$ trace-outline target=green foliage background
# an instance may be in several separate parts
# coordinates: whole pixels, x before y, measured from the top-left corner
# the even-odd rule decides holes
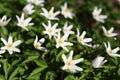
[[[58,21],[52,21],[53,24],[57,22],[59,23],[59,28],[62,28],[64,24],[66,21],[74,26],[73,30],[75,34],[69,37],[69,41],[73,43],[75,45],[72,47],[68,47],[69,49],[74,51],[74,59],[79,59],[77,58],[83,57],[85,60],[81,63],[77,65],[81,67],[84,69],[82,72],[72,73],[65,71],[64,71],[60,68],[64,66],[64,64],[61,55],[64,54],[68,55],[70,54],[62,49],[63,48],[56,49],[55,45],[57,44],[55,42],[53,38],[53,40],[49,40],[48,35],[43,34],[44,28],[42,25],[43,21],[46,25],[48,20],[44,17],[40,15],[41,10],[41,6],[35,6],[35,8],[36,12],[31,15],[25,15],[26,19],[28,17],[33,17],[32,22],[36,23],[35,24],[34,26],[29,26],[29,32],[25,31],[21,28],[16,25],[17,23],[16,15],[21,15],[23,7],[28,3],[24,0],[0,0],[0,17],[2,17],[5,13],[9,18],[13,18],[12,19],[8,25],[4,27],[0,27],[0,37],[7,39],[10,34],[14,39],[14,41],[18,40],[22,40],[22,44],[19,47],[21,51],[21,53],[13,53],[11,56],[8,52],[4,53],[0,59],[1,66],[0,71],[0,80],[119,80],[120,78],[120,58],[113,58],[109,56],[108,55],[105,51],[105,46],[104,48],[103,42],[108,42],[109,40],[113,48],[116,47],[120,46],[120,35],[118,35],[116,41],[112,38],[106,38],[103,33],[101,26],[103,25],[108,29],[109,29],[114,26],[116,32],[120,33],[120,25],[116,23],[118,22],[116,21],[120,19],[120,5],[116,8],[111,1],[112,0],[45,0],[45,4],[44,7],[49,10],[53,5],[55,7],[55,11],[61,10],[60,7],[62,5],[66,2],[68,3],[70,8],[73,8],[73,11],[75,15],[73,20],[67,19],[66,19],[61,15],[57,16],[61,19]],[[88,31],[87,32],[87,37],[92,37],[93,39],[92,43],[95,44],[100,44],[100,47],[95,49],[90,48],[85,46],[83,46],[77,42],[76,36],[76,28],[79,28],[81,33],[84,30]],[[92,17],[92,12],[95,6],[96,6],[103,9],[102,14],[107,14],[108,18],[106,19],[104,24],[95,21]],[[94,69],[91,65],[91,61],[96,57],[99,55],[103,56],[109,61],[105,64],[105,68],[98,69]],[[47,52],[39,51],[34,48],[33,44],[36,34],[40,38],[44,37],[46,40],[43,46],[45,46],[48,50]],[[0,42],[0,46],[4,45],[1,40]],[[120,54],[120,51],[117,53]]]

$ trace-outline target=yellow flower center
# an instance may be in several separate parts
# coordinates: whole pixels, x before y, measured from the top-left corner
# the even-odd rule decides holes
[[[35,48],[38,48],[40,46],[37,42],[35,45]]]
[[[64,12],[69,12],[70,11],[67,7],[66,9],[65,7]]]
[[[25,25],[23,24],[26,22],[22,21],[20,23],[21,25]]]
[[[108,35],[112,34],[108,31],[106,31],[106,34]]]
[[[67,61],[66,64],[68,66],[73,66],[73,65],[72,61]]]
[[[79,40],[79,42],[83,42],[83,38],[80,37]]]
[[[53,29],[51,27],[48,31],[49,33],[53,33]]]
[[[6,21],[2,21],[2,26],[5,26],[6,25]]]
[[[36,0],[33,0],[34,5],[36,2]]]
[[[93,14],[94,18],[98,17],[98,14],[94,14],[94,16]]]
[[[111,50],[108,52],[111,54],[115,53]]]
[[[64,32],[68,32],[68,29],[66,28],[65,27]]]
[[[11,43],[10,43],[6,46],[9,48],[10,48],[14,45]]]
[[[50,18],[54,17],[53,16],[53,14],[49,13],[48,16]]]
[[[59,39],[58,42],[59,44],[63,44],[64,42],[64,40],[63,39]]]

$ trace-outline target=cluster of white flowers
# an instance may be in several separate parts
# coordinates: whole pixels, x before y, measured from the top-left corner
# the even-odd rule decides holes
[[[92,13],[94,19],[99,22],[104,23],[106,22],[104,21],[107,17],[107,15],[101,15],[101,13],[102,9],[100,8],[99,10],[98,7],[94,7],[94,9]],[[120,54],[116,54],[120,49],[119,47],[116,48],[112,50],[110,44],[110,42],[108,42],[108,46],[104,41],[104,45],[106,49],[106,52],[109,56],[114,57],[120,57]],[[105,66],[102,66],[103,64],[107,62],[108,61],[103,59],[106,57],[99,56],[95,58],[92,62],[92,66],[95,68],[102,68]],[[114,27],[111,27],[111,29],[107,30],[106,29],[103,25],[102,28],[103,31],[105,36],[109,38],[113,38],[118,35],[117,33],[113,33]]]
[[[62,28],[57,28],[59,24],[60,23],[54,23],[52,26],[52,21],[55,20],[57,21],[60,20],[57,16],[61,13],[64,17],[64,18],[73,19],[74,15],[74,12],[73,14],[72,9],[68,8],[68,4],[66,3],[65,2],[63,6],[61,6],[61,11],[58,11],[54,12],[55,8],[53,7],[48,11],[46,8],[42,7],[41,10],[44,11],[40,13],[40,15],[48,19],[48,24],[42,23],[43,28],[44,26],[45,31],[43,31],[43,33],[48,35],[50,40],[54,39],[56,43],[56,48],[60,48],[60,47],[66,51],[69,52],[68,46],[73,46],[75,45],[71,42],[69,42],[69,39],[70,35],[76,34],[75,33],[72,29],[74,26],[66,21],[63,26]],[[29,31],[29,29],[27,28],[30,24],[30,26],[34,25],[34,23],[30,23],[32,19],[31,17],[24,19],[25,18],[25,14],[29,14],[30,15],[34,13],[35,13],[34,5],[35,6],[43,6],[44,0],[25,0],[29,3],[23,8],[23,12],[21,16],[22,17],[20,17],[16,15],[16,17],[18,21],[17,26],[21,27],[22,28],[27,31]],[[62,58],[65,64],[65,65],[62,69],[64,70],[68,69],[72,72],[81,71],[83,71],[83,69],[75,65],[78,63],[84,60],[82,58],[75,60],[72,59],[73,55],[73,51],[70,51],[70,55],[69,55],[68,60],[64,53],[62,56]],[[9,36],[8,41],[8,42],[3,38],[1,38],[1,39],[5,46],[1,47],[0,54],[2,54],[6,52],[6,49],[11,55],[14,52],[20,52],[20,49],[16,48],[21,42],[21,40],[20,40],[13,42],[12,36]],[[77,27],[76,33],[77,32],[76,36],[76,40],[82,45],[94,48],[97,47],[99,47],[99,45],[91,45],[92,38],[85,38],[85,36],[87,32],[85,31],[82,32],[80,36],[80,31]],[[104,23],[105,21],[103,20],[107,18],[107,16],[105,15],[100,15],[102,10],[101,8],[99,9],[96,7],[95,7],[92,13],[94,19],[99,22]],[[40,38],[42,39],[38,40],[38,36],[36,34],[36,37],[33,43],[34,48],[39,50],[42,51],[47,51],[47,48],[40,46],[45,42],[45,38]],[[110,44],[110,42],[108,42],[108,46],[105,42],[104,44],[106,49],[107,54],[112,57],[120,57],[120,55],[119,54],[115,54],[119,51],[119,47],[116,48],[112,50]],[[108,60],[104,60],[104,57],[100,56],[99,56],[92,61],[92,66],[95,68],[101,68],[103,67],[102,65]],[[108,37],[113,37],[117,36],[117,33],[112,33],[114,29],[113,26],[110,30],[106,30],[106,29],[103,25],[102,27],[103,31],[105,36]],[[5,14],[1,20],[0,18],[0,26],[6,26],[9,22],[12,19],[8,19],[7,21],[7,17]]]

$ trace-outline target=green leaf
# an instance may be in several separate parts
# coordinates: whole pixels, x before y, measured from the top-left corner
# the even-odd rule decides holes
[[[0,76],[0,80],[5,80],[3,76],[1,74]]]
[[[3,66],[5,75],[5,79],[7,80],[8,76],[8,72],[10,68],[10,66],[7,62],[7,60],[4,60],[3,63],[4,65]]]
[[[7,36],[8,32],[8,31],[5,26],[3,27],[1,27],[1,32],[2,30],[3,35]]]
[[[47,67],[47,63],[45,61],[41,60],[34,60],[37,65],[42,67],[46,66],[44,67]]]
[[[20,60],[14,60],[11,65],[13,66],[17,64],[17,62],[18,64]]]
[[[31,73],[29,77],[30,77],[41,72],[45,69],[47,68],[45,67],[39,67],[35,69],[34,69]]]
[[[120,67],[118,70],[118,74],[120,77]]]
[[[27,39],[29,40],[25,41],[26,44],[30,44],[33,43],[34,39]]]
[[[61,58],[61,55],[65,53],[66,51],[65,50],[61,50],[56,57],[56,61],[59,62]]]
[[[70,75],[68,76],[63,80],[75,80],[75,77],[72,75]]]
[[[28,62],[32,61],[38,58],[40,56],[31,56],[27,58],[22,64],[24,64]]]
[[[18,72],[19,67],[17,67],[10,76],[9,79],[9,80],[13,80],[13,79]]]
[[[55,72],[53,71],[49,71],[46,73],[46,77],[45,80],[55,80],[55,79],[57,76]]]

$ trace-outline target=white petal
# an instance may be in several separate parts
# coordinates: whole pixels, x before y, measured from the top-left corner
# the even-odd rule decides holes
[[[79,30],[77,27],[77,39],[80,35]]]
[[[22,13],[21,18],[21,20],[24,20],[24,13]]]
[[[76,66],[73,67],[78,71],[83,71],[83,68]]]
[[[5,53],[5,50],[0,50],[0,54],[1,54]]]
[[[18,46],[21,42],[21,40],[18,40],[13,43],[14,46]]]
[[[42,51],[46,51],[48,50],[44,47],[38,47],[38,50]]]
[[[63,54],[62,53],[62,58],[64,62],[65,63],[67,59],[65,55]]]
[[[2,21],[6,21],[7,17],[5,14],[2,18]]]
[[[62,70],[65,70],[69,68],[67,66],[63,66]]]
[[[76,72],[75,68],[69,68],[71,72],[75,73]]]
[[[70,51],[64,46],[61,46],[62,48],[68,52]]]
[[[113,32],[114,28],[112,27],[109,31],[111,34]]]
[[[111,47],[109,41],[108,44],[108,48],[106,49],[111,50]]]
[[[120,57],[120,54],[113,54],[110,56],[115,57]]]
[[[86,34],[86,31],[83,31],[83,34],[82,32],[81,36],[83,39]]]
[[[117,53],[120,49],[119,47],[118,47],[112,50],[114,51],[112,52]]]
[[[82,59],[84,58],[79,58],[81,59],[73,60],[73,63],[76,64],[84,60]]]
[[[6,40],[3,38],[1,38],[2,42],[6,45],[8,44]]]
[[[54,16],[58,16],[56,15],[60,14],[60,11],[58,11],[54,13]]]
[[[14,51],[8,50],[9,54],[12,54],[13,52]]]
[[[106,30],[104,26],[102,26],[102,27],[104,34],[105,34],[107,30]]]
[[[41,38],[39,41],[41,44],[45,42],[45,38]]]
[[[8,42],[8,43],[12,43],[13,41],[12,37],[10,36],[9,35]]]
[[[49,13],[53,13],[54,9],[54,7],[52,7],[49,12]]]
[[[1,49],[6,50],[7,48],[8,47],[5,46],[1,47]]]
[[[104,45],[107,50],[107,46],[105,42],[104,41]]]
[[[73,51],[70,51],[70,54],[68,60],[72,60],[73,55]]]
[[[119,35],[116,33],[113,33],[109,36],[112,37]]]
[[[86,40],[85,38],[83,42],[88,43],[86,42],[91,42],[92,40],[92,38],[86,38]]]
[[[20,52],[20,49],[17,48],[13,48],[13,51],[18,52]]]
[[[34,41],[34,46],[38,41],[38,36],[36,34],[36,39]]]

